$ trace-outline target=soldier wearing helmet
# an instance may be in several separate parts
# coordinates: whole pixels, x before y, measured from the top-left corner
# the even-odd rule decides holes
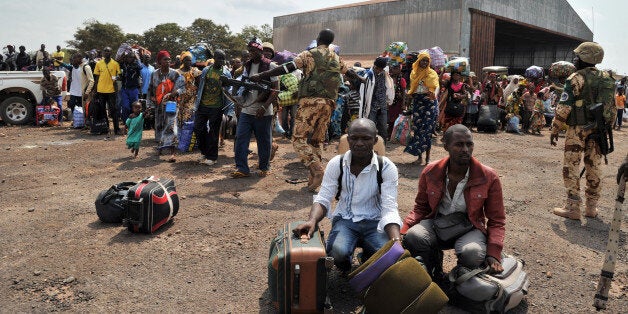
[[[604,108],[613,98],[613,89],[604,88],[609,84],[615,84],[613,80],[606,71],[598,70],[595,65],[602,62],[604,54],[603,48],[595,42],[583,42],[574,51],[575,56],[573,61],[577,71],[568,77],[564,86],[552,125],[550,140],[551,145],[556,146],[559,131],[567,124],[564,153],[563,168],[563,178],[567,193],[567,198],[563,208],[554,208],[553,213],[559,216],[579,221],[581,215],[580,208],[582,203],[580,195],[580,163],[584,153],[584,167],[586,172],[585,207],[585,217],[593,218],[597,216],[597,204],[600,196],[601,184],[601,152],[595,140],[587,140],[588,136],[596,131],[596,125],[592,123],[594,116],[589,110],[590,106],[597,103],[604,103]]]

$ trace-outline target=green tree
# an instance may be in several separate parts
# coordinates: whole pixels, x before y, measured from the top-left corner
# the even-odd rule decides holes
[[[264,24],[260,26],[249,25],[245,25],[240,33],[236,35],[244,42],[248,42],[251,38],[255,37],[259,38],[262,42],[272,42],[273,32],[272,27],[268,24]]]
[[[125,36],[125,42],[131,45],[136,44],[142,46],[144,42],[144,36],[139,34],[129,33],[128,32]]]
[[[93,49],[102,49],[108,46],[115,50],[124,41],[125,36],[121,29],[118,25],[110,23],[102,23],[94,19],[91,19],[84,22],[84,28],[78,28],[74,35],[74,39],[67,41],[68,45],[82,51],[85,51]]]
[[[161,50],[166,50],[170,52],[173,57],[189,47],[193,42],[191,34],[184,28],[175,23],[167,23],[163,24],[160,24],[143,33],[145,47],[151,51],[157,52]]]
[[[245,42],[240,40],[239,38],[232,33],[228,25],[222,25],[216,24],[211,20],[197,18],[188,29],[195,43],[198,42],[205,42],[211,45],[213,49],[223,49],[229,59],[240,55],[240,51],[245,48]]]

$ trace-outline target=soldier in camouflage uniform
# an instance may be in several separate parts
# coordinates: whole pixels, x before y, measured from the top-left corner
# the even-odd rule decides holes
[[[341,84],[341,74],[346,74],[353,79],[360,79],[355,73],[346,66],[330,46],[334,39],[334,32],[326,28],[320,32],[317,39],[317,47],[302,52],[292,61],[279,66],[275,69],[260,73],[251,77],[251,80],[256,81],[270,77],[289,73],[297,69],[302,69],[304,75],[299,84],[299,99],[292,139],[293,146],[305,166],[309,168],[310,173],[308,183],[308,189],[313,192],[319,187],[322,181],[324,170],[322,163],[322,146],[329,123],[332,112],[335,108],[338,95],[338,90]]]
[[[579,220],[581,215],[580,208],[581,204],[580,191],[580,162],[584,152],[584,166],[586,174],[585,205],[585,216],[592,218],[597,216],[597,204],[600,196],[601,160],[602,156],[598,145],[595,141],[586,138],[591,134],[597,131],[593,116],[589,109],[591,105],[598,103],[604,103],[605,118],[610,114],[606,108],[613,100],[612,88],[610,94],[605,86],[614,81],[609,76],[607,72],[596,69],[595,65],[602,61],[604,52],[599,44],[592,42],[584,42],[574,50],[575,55],[574,61],[577,71],[568,77],[556,109],[556,114],[552,124],[552,132],[550,138],[551,145],[555,146],[558,139],[558,134],[565,124],[568,125],[565,142],[563,168],[563,178],[567,193],[565,207],[553,209],[553,213],[562,217]]]

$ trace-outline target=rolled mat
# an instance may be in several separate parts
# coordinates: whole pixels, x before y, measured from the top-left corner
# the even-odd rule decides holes
[[[449,301],[444,292],[436,285],[432,281],[430,277],[425,270],[417,260],[413,258],[405,258],[391,266],[385,271],[380,276],[369,288],[366,292],[364,300],[365,309],[367,313],[400,313],[405,311],[407,313],[436,313]],[[386,299],[386,303],[381,301]]]
[[[355,272],[350,274],[351,279],[348,281],[352,287],[356,292],[360,292],[366,288],[382,274],[387,269],[397,261],[404,252],[404,249],[398,241],[391,241],[395,243],[378,258],[372,262],[373,256]]]

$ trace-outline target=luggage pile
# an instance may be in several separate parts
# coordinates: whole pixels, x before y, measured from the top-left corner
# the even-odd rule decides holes
[[[499,76],[504,75],[508,75],[508,67],[502,66],[489,66],[482,68],[482,72],[485,73],[494,73]]]
[[[59,125],[58,116],[59,118],[60,110],[56,105],[52,105],[48,104],[49,105],[40,105],[36,106],[36,122],[38,126],[55,126]]]
[[[179,200],[173,179],[160,179],[152,176],[137,182],[124,182],[114,185],[108,189],[100,192],[95,202],[96,210],[98,216],[101,221],[107,223],[123,223],[132,233],[154,233],[162,226],[171,221],[178,212],[179,206]]]
[[[552,78],[561,79],[566,78],[570,75],[576,71],[576,70],[575,66],[571,63],[566,61],[560,61],[552,63],[549,69],[549,76]]]
[[[457,72],[462,74],[460,75],[469,76],[470,74],[470,66],[469,59],[465,57],[458,57],[448,61],[445,66],[445,72],[451,73],[453,72]]]
[[[207,43],[203,42],[198,43],[193,45],[188,48],[188,50],[192,55],[192,64],[205,66],[208,60],[212,58],[213,56],[212,50],[211,46]]]
[[[272,60],[273,61],[280,65],[291,61],[298,55],[294,53],[287,50],[282,50],[284,51],[278,52],[276,53]]]
[[[446,65],[447,61],[447,55],[443,52],[442,48],[441,48],[437,46],[434,47],[422,50],[420,52],[426,51],[429,53],[431,61],[430,62],[430,67],[434,69],[435,70],[440,69]]]
[[[535,65],[528,67],[525,71],[524,76],[529,79],[538,79],[543,77],[544,72],[542,67],[536,66]]]
[[[391,240],[353,272],[349,276],[349,282],[353,289],[363,295],[365,312],[370,313],[436,313],[443,308],[448,301],[447,297],[440,287],[433,282],[423,266],[404,249],[399,242]]]
[[[129,45],[131,44],[126,43],[122,43],[118,49],[116,53],[115,59],[118,60],[123,56],[128,53],[133,53],[139,58],[145,55],[149,57],[151,56],[151,52],[147,49],[137,44]]]
[[[407,52],[407,44],[404,42],[393,42],[384,51],[381,56],[389,58],[389,64],[403,64],[405,60]]]

